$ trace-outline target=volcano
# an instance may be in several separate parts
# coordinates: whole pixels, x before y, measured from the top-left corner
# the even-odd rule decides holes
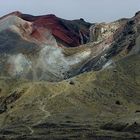
[[[0,139],[4,140],[19,139],[29,139],[33,140],[38,139],[44,140],[49,139],[71,139],[120,140],[127,140],[140,139],[140,12],[137,12],[134,17],[120,19],[116,21],[108,23],[89,23],[83,20],[85,19],[67,20],[63,19],[51,14],[50,15],[34,16],[26,14],[16,11],[0,18]]]

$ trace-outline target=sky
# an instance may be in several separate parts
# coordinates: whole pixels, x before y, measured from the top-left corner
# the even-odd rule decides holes
[[[120,18],[127,17],[131,17],[138,11],[140,11],[140,0],[1,0],[0,3],[0,16],[2,16],[8,13],[15,11],[20,11],[27,14],[37,15],[54,14],[59,17],[66,19],[75,19],[84,18],[86,21],[91,22],[108,22],[116,20]]]

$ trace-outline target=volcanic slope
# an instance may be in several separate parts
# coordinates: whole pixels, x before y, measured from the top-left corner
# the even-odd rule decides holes
[[[41,28],[37,29],[42,38],[41,40],[31,35],[34,28],[32,21],[21,19],[20,13],[4,17],[0,20],[0,24],[6,32],[9,32],[9,19],[12,19],[10,23],[10,30],[17,28],[13,31],[19,38],[14,39],[18,42],[20,38],[25,43],[33,44],[34,51],[28,51],[28,44],[19,46],[27,49],[20,49],[18,45],[12,50],[14,45],[10,46],[11,50],[8,49],[1,51],[1,60],[0,95],[0,138],[4,139],[76,139],[123,140],[139,140],[140,138],[140,35],[140,11],[135,16],[129,19],[122,19],[108,24],[104,23],[96,24],[90,27],[90,42],[81,46],[71,48],[59,47],[57,41],[53,35],[49,33],[46,38],[44,35],[44,30],[46,34],[49,31]],[[25,25],[28,25],[28,31],[22,32],[18,29],[24,29]],[[30,77],[32,72],[35,76],[33,82]],[[8,36],[9,37],[13,39],[13,34]],[[2,22],[7,23],[8,18],[8,26]],[[20,22],[20,27],[16,25]],[[4,46],[0,45],[0,49]],[[1,38],[6,36],[4,34]],[[64,73],[66,75],[60,75]]]
[[[43,139],[66,139],[64,138],[73,139],[109,139],[113,140],[120,139],[139,139],[140,137],[139,132],[140,134],[140,105],[140,73],[139,75],[140,67],[140,55],[136,54],[127,57],[117,62],[114,68],[110,67],[98,72],[94,72],[92,71],[64,81],[55,83],[45,82],[34,82],[22,81],[11,79],[5,78],[1,78],[0,83],[1,94],[0,117],[0,133],[1,137],[10,138],[15,138],[19,139],[26,138],[34,139],[38,138]]]
[[[51,28],[44,25],[49,25],[50,21],[47,16],[35,17],[19,14],[21,13],[14,13],[3,17],[0,21],[0,51],[1,55],[0,70],[1,68],[0,75],[26,79],[38,81],[42,80],[53,81],[60,81],[72,77],[81,73],[93,70],[99,70],[103,68],[106,64],[115,62],[113,61],[117,59],[139,51],[139,46],[138,48],[136,44],[139,39],[139,27],[140,15],[138,12],[133,18],[127,19],[122,19],[108,24],[104,23],[91,25],[89,29],[89,36],[90,38],[89,43],[75,47],[71,47],[63,46],[63,44],[60,48],[60,43],[55,35],[49,30],[53,30]],[[34,25],[38,20],[43,19],[41,18],[45,19],[38,25]],[[54,18],[50,18],[53,16],[49,16],[49,19],[54,20]],[[69,24],[70,21],[66,21],[65,24]],[[61,29],[55,29],[59,31]],[[76,21],[71,21],[72,23]],[[29,21],[29,17],[31,18]]]

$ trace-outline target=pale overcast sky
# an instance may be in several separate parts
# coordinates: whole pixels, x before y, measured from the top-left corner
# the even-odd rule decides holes
[[[92,22],[101,22],[105,21],[107,22],[115,20],[124,17],[132,17],[135,13],[136,12],[140,10],[140,0],[1,0],[0,3],[0,16],[1,16],[16,10],[20,11],[24,13],[36,15],[53,14],[57,15],[59,17],[67,19],[72,19],[83,18],[87,21]]]

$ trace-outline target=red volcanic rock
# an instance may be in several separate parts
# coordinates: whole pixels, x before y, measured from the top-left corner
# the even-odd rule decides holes
[[[25,20],[32,22],[34,27],[37,28],[41,27],[49,29],[54,37],[56,37],[57,40],[61,41],[61,43],[65,45],[70,47],[74,47],[88,42],[89,40],[89,28],[91,24],[86,22],[83,20],[77,20],[69,21],[71,20],[66,20],[59,18],[54,15],[50,14],[52,15],[38,16],[34,16],[23,14],[21,14],[20,17]]]
[[[52,35],[56,38],[56,40],[65,46],[70,47],[72,47],[79,46],[79,45],[87,43],[89,40],[89,28],[91,25],[91,24],[86,22],[82,19],[76,20],[66,20],[59,18],[54,15],[50,14],[51,15],[35,16],[24,14],[20,13],[22,12],[17,11],[9,14],[0,18],[1,19],[2,19],[10,15],[17,16],[27,21],[32,22],[32,23],[34,30],[32,34],[35,38],[35,39],[44,40],[40,33],[40,29],[43,28],[51,31]],[[25,28],[26,30],[26,25]]]
[[[37,30],[33,30],[33,33],[32,31],[31,36],[37,40],[39,40],[43,41],[43,38],[39,31],[36,29]]]

